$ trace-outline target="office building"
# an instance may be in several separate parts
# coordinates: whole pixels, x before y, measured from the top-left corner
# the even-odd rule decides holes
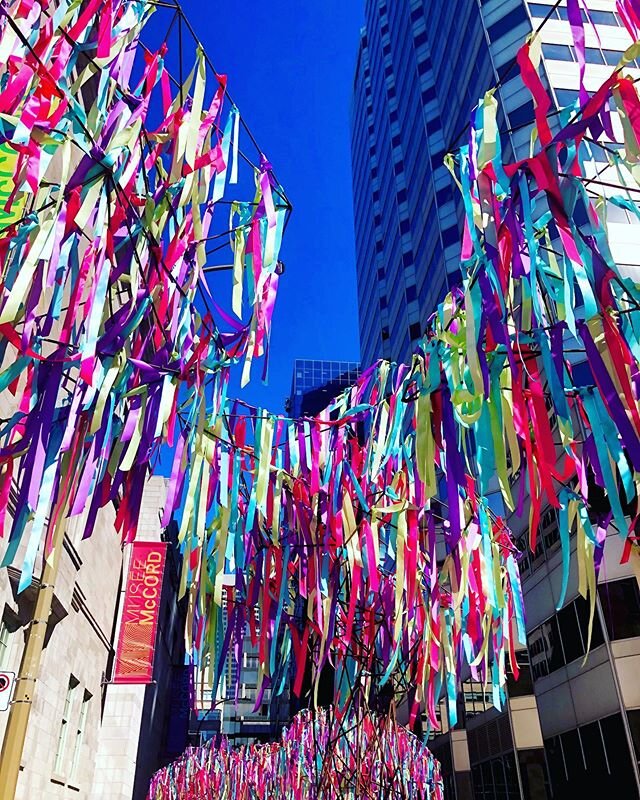
[[[271,688],[264,689],[260,704],[256,707],[259,678],[259,660],[258,647],[253,646],[250,634],[246,633],[243,646],[242,665],[236,700],[236,689],[237,667],[230,653],[227,657],[226,664],[215,696],[209,684],[208,668],[196,672],[195,700],[196,705],[191,714],[189,729],[190,743],[194,745],[202,744],[217,734],[224,734],[235,747],[255,742],[271,741],[277,738],[282,728],[289,720],[289,698],[288,687],[279,695],[272,698]]]
[[[443,161],[446,154],[462,144],[472,109],[487,89],[497,85],[505,161],[528,153],[534,110],[530,95],[520,79],[515,57],[526,36],[542,25],[542,78],[558,106],[570,105],[578,95],[579,70],[565,3],[507,0],[366,0],[354,81],[352,116],[352,157],[361,358],[365,367],[380,356],[405,361],[441,298],[458,280],[462,210],[458,192]],[[509,680],[509,700],[503,712],[493,709],[483,687],[466,680],[459,695],[459,724],[449,730],[445,705],[440,706],[441,730],[429,745],[444,766],[446,798],[565,798],[576,789],[592,797],[605,786],[621,797],[639,797],[640,696],[633,678],[640,666],[640,609],[637,586],[628,566],[619,566],[620,546],[612,536],[600,576],[599,599],[591,651],[585,664],[585,607],[577,593],[577,577],[573,572],[564,608],[555,613],[560,577],[559,536],[554,512],[546,510],[536,552],[523,558],[521,565],[527,613],[528,647],[520,655],[524,673],[517,684]],[[603,82],[631,42],[612,0],[587,0],[592,23],[586,23],[586,89],[592,92]],[[631,215],[611,209],[609,228],[612,252],[618,264],[631,273],[638,271],[637,231]],[[508,521],[526,552],[527,514]],[[585,152],[588,171],[602,170],[604,158],[597,147]],[[521,476],[513,475],[514,488]]]
[[[287,412],[294,418],[306,415],[315,415],[327,406],[331,400],[335,397],[344,389],[354,384],[360,373],[360,366],[358,362],[346,361],[310,359],[296,359],[294,365],[291,394],[286,404]]]

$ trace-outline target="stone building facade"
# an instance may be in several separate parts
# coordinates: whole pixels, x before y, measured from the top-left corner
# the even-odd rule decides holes
[[[170,720],[169,691],[174,669],[183,669],[183,617],[176,602],[178,571],[177,549],[169,543],[158,629],[153,685],[119,686],[109,683],[127,572],[130,546],[123,547],[113,525],[116,510],[108,505],[99,515],[93,535],[85,540],[83,517],[72,518],[65,535],[64,546],[42,661],[35,692],[15,800],[86,798],[144,798],[150,774],[171,756],[167,737]],[[19,569],[11,567],[0,572],[0,669],[18,672],[27,628],[32,616],[39,583],[36,577],[31,587],[18,594]],[[163,536],[159,517],[165,497],[166,479],[157,477],[148,481],[141,508],[139,539],[157,541]],[[3,736],[9,712],[0,712],[0,742]],[[33,575],[40,575],[42,564],[41,556]],[[20,565],[20,552],[14,562]]]

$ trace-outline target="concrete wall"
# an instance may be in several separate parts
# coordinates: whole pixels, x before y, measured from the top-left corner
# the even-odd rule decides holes
[[[91,537],[83,542],[84,522],[81,516],[69,522],[56,588],[53,611],[30,719],[16,799],[57,798],[120,798],[145,797],[149,776],[162,762],[173,666],[183,651],[182,640],[184,620],[176,603],[177,563],[173,554],[167,556],[154,676],[158,682],[149,686],[117,686],[103,682],[110,666],[112,642],[117,642],[117,620],[124,584],[120,585],[122,568],[126,579],[130,546],[122,551],[120,539],[113,526],[115,511],[111,505],[99,513],[96,529]],[[18,569],[0,572],[0,615],[10,631],[2,669],[18,671],[24,643],[24,631],[32,615],[38,583],[18,595]],[[165,497],[166,479],[157,477],[149,480],[142,502],[139,539],[159,541],[161,533],[159,514]],[[71,697],[64,754],[56,770],[56,756],[70,679],[76,684]],[[84,731],[80,741],[77,732],[84,698],[87,704]],[[0,711],[0,741],[3,736],[8,713]],[[76,769],[72,768],[77,740],[79,744]],[[34,574],[40,575],[42,563],[40,558]],[[22,550],[15,561],[21,563]]]
[[[145,708],[145,701],[149,695],[155,696],[159,685],[120,685],[108,683],[106,687],[104,709],[100,739],[96,754],[96,764],[92,798],[108,798],[112,800],[129,800],[133,797],[138,763],[148,777],[157,765],[156,741],[148,741],[140,748],[141,730]],[[166,480],[160,477],[151,479],[145,488],[137,538],[142,541],[161,541],[161,532],[159,514],[166,496]],[[165,676],[167,656],[165,648],[157,645],[154,677],[161,672]],[[125,579],[121,587],[118,604],[121,611],[131,550],[131,545],[124,548],[124,571]],[[114,639],[117,643],[119,632],[119,619]]]
[[[57,581],[53,613],[33,704],[16,796],[17,800],[40,798],[84,798],[90,796],[100,733],[101,685],[108,658],[121,561],[120,540],[113,527],[114,511],[109,506],[99,514],[93,537],[82,542],[82,519],[70,523]],[[35,586],[17,594],[18,571],[0,572],[0,611],[6,624],[15,629],[10,635],[5,668],[18,671],[24,643],[25,626],[33,613],[36,591]],[[55,764],[65,702],[71,676],[78,682],[73,694],[68,717],[66,747],[58,770]],[[72,764],[84,693],[88,698],[85,725],[75,771]],[[0,712],[0,737],[4,736],[8,712]],[[40,575],[41,561],[34,574]]]

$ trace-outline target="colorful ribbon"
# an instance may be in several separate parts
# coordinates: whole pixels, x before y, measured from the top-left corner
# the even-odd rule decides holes
[[[239,116],[233,105],[224,119],[225,80],[218,75],[208,96],[204,53],[198,51],[193,72],[174,93],[160,53],[144,52],[139,36],[152,9],[143,2],[84,3],[15,1],[0,15],[0,147],[15,154],[4,160],[1,191],[7,196],[6,163],[14,163],[0,238],[0,385],[12,409],[0,428],[0,498],[15,490],[15,508],[3,563],[12,563],[23,545],[21,589],[29,584],[38,550],[50,555],[52,523],[85,512],[87,537],[102,506],[117,503],[116,526],[125,541],[134,539],[145,480],[164,444],[173,448],[174,458],[164,520],[178,516],[183,557],[180,593],[188,595],[189,654],[217,688],[228,658],[235,660],[238,685],[246,632],[260,652],[258,705],[266,689],[281,692],[291,669],[298,692],[308,647],[313,651],[313,685],[327,661],[336,668],[336,702],[344,710],[355,692],[369,698],[388,683],[402,694],[410,686],[412,716],[425,704],[433,726],[441,691],[448,695],[450,722],[456,721],[456,688],[464,670],[493,687],[494,703],[503,703],[508,658],[516,674],[516,643],[525,641],[524,616],[513,537],[488,500],[498,491],[507,510],[522,516],[527,495],[532,547],[543,506],[550,503],[578,531],[581,592],[594,601],[595,571],[602,554],[602,532],[612,521],[626,538],[640,467],[639,359],[640,355],[640,293],[631,273],[615,265],[607,239],[607,203],[593,193],[584,146],[596,147],[615,106],[622,134],[619,146],[604,149],[621,188],[608,202],[639,214],[630,192],[640,161],[640,99],[623,66],[637,51],[631,46],[615,72],[580,109],[564,110],[552,134],[534,48],[527,44],[519,59],[524,81],[535,97],[538,150],[524,160],[504,165],[492,92],[477,107],[467,145],[448,159],[464,200],[463,285],[441,303],[409,366],[377,363],[314,419],[290,420],[227,398],[230,368],[242,360],[245,381],[254,358],[266,357],[279,275],[278,252],[288,206],[266,157],[255,167],[256,196],[230,204],[235,313],[246,295],[252,312],[244,323],[215,309],[231,331],[219,331],[203,272],[223,192],[237,172]],[[602,488],[609,505],[596,513],[588,505],[593,484]],[[627,0],[625,20],[635,36],[636,0]],[[634,532],[624,553],[638,560]],[[511,486],[515,473],[522,474],[518,497]]]
[[[277,742],[233,748],[225,737],[220,737],[200,747],[188,749],[181,758],[156,773],[151,779],[148,800],[194,800],[210,796],[220,800],[250,800],[257,797],[290,800],[375,800],[382,797],[402,797],[408,800],[443,800],[443,790],[439,763],[414,735],[388,718],[379,717],[371,712],[339,719],[329,711],[321,709],[314,713],[305,710],[296,716]]]

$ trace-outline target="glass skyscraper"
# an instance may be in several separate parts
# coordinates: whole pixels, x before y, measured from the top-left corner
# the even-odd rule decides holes
[[[291,391],[286,411],[293,417],[316,415],[326,407],[333,398],[340,394],[343,389],[352,385],[356,382],[360,372],[360,365],[356,362],[346,361],[311,359],[295,359]]]
[[[361,360],[364,368],[380,357],[406,361],[441,298],[460,281],[459,264],[462,210],[458,192],[444,163],[444,156],[464,143],[471,112],[485,92],[496,85],[505,161],[528,154],[534,111],[530,94],[521,82],[515,56],[528,34],[539,28],[542,42],[541,77],[558,106],[569,106],[578,95],[579,68],[568,21],[566,1],[484,0],[365,0],[365,26],[361,32],[354,79],[352,113],[352,159]],[[444,702],[439,710],[441,731],[430,744],[443,765],[446,800],[567,797],[581,790],[588,797],[608,789],[620,797],[640,797],[640,693],[635,676],[640,668],[640,593],[629,565],[621,565],[614,531],[609,538],[601,574],[591,651],[585,662],[586,635],[585,608],[573,572],[563,608],[556,612],[561,569],[558,522],[554,508],[544,510],[535,554],[527,553],[527,513],[508,519],[524,556],[520,564],[527,615],[528,647],[517,656],[523,667],[520,682],[509,680],[507,708],[497,713],[482,685],[466,679],[459,694],[458,724],[450,730]],[[586,89],[592,93],[602,84],[631,42],[612,0],[587,0],[590,19],[586,24]],[[638,228],[634,216],[612,206],[608,215],[611,250],[618,264],[639,276]],[[604,169],[602,154],[595,147],[586,153],[588,175]],[[522,475],[511,475],[513,490],[517,494]]]
[[[486,0],[482,6],[475,0],[369,0],[366,4],[366,26],[362,28],[355,74],[352,113],[352,153],[361,356],[364,367],[380,357],[407,361],[416,340],[422,335],[428,317],[451,286],[460,282],[459,247],[462,212],[451,177],[443,162],[445,154],[461,141],[472,109],[486,89],[494,85],[531,27],[531,19],[522,0]],[[508,123],[513,127],[533,118],[533,108],[523,89],[519,93],[507,84],[504,89],[510,111]],[[498,122],[506,128],[503,111]]]

